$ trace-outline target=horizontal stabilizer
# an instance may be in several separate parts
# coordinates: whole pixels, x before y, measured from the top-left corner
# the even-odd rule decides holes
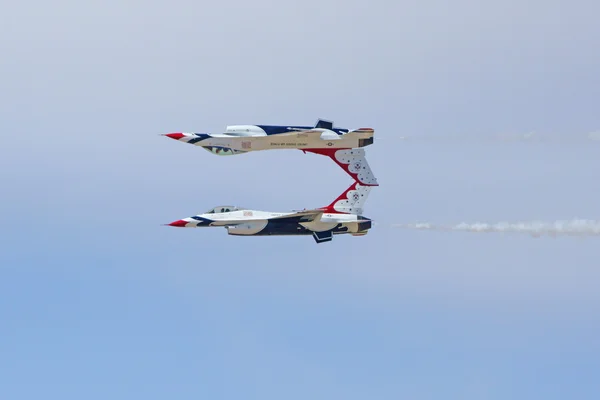
[[[353,132],[358,133],[374,134],[374,129],[372,128],[357,128],[359,129],[354,129],[350,131],[349,132],[349,133]]]

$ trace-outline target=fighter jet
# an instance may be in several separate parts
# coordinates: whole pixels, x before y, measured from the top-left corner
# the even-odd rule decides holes
[[[372,188],[355,182],[350,187],[328,206],[306,210],[299,210],[288,212],[277,212],[259,211],[233,206],[222,206],[216,207],[204,213],[172,222],[166,225],[177,227],[225,227],[229,235],[250,236],[289,236],[312,235],[317,244],[332,241],[333,235],[342,234],[350,234],[354,236],[361,236],[366,234],[372,225],[372,221],[362,215],[364,204]]]
[[[162,135],[179,141],[199,146],[216,155],[236,155],[254,151],[277,149],[297,149],[327,156],[334,160],[338,165],[363,186],[379,186],[365,158],[365,152],[362,148],[373,143],[374,132],[373,128],[361,128],[353,130],[334,127],[331,121],[319,119],[314,127],[306,126],[248,125],[235,125],[227,126],[223,134],[187,133],[181,132]]]

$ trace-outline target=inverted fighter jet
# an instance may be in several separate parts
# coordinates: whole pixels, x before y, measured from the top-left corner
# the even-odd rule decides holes
[[[193,228],[200,227],[225,227],[229,235],[250,236],[268,236],[281,235],[289,236],[312,235],[316,243],[331,241],[336,234],[350,234],[354,236],[366,235],[372,224],[371,219],[362,216],[364,204],[372,187],[360,185],[356,182],[328,206],[314,209],[286,212],[277,212],[259,211],[233,206],[222,206],[216,207],[204,213],[172,222],[168,226]]]
[[[169,133],[163,135],[182,142],[199,146],[216,155],[236,155],[254,151],[277,149],[297,149],[327,156],[331,158],[352,177],[363,186],[379,186],[365,158],[365,152],[362,148],[373,143],[375,131],[371,128],[362,128],[351,130],[334,127],[333,122],[319,119],[314,127],[304,126],[246,125],[237,125],[227,126],[225,132],[221,134],[193,133]]]

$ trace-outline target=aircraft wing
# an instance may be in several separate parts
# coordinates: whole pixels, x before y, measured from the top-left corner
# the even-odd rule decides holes
[[[285,219],[290,218],[303,217],[308,221],[314,220],[316,217],[324,212],[324,210],[320,209],[313,209],[309,210],[300,210],[296,211],[293,213],[275,217],[271,217],[270,219]]]
[[[325,131],[322,129],[315,128],[311,129],[295,128],[289,127],[290,132],[280,133],[276,136],[283,136],[308,139],[319,139],[327,141],[339,140],[342,138],[337,133],[329,131]]]
[[[289,136],[308,139],[308,138],[315,139],[319,138],[325,140],[335,140],[339,139],[339,135],[326,132],[322,130],[309,129],[293,128],[289,128],[291,132],[281,133],[276,136]]]

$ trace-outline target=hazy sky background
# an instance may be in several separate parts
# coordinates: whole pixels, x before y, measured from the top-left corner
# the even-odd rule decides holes
[[[597,399],[600,395],[600,254],[598,238],[534,238],[530,236],[406,231],[385,224],[424,221],[440,223],[599,218],[600,143],[584,139],[587,133],[600,130],[600,30],[598,1],[381,1],[123,2],[59,2],[2,2],[0,8],[0,163],[2,240],[0,244],[0,399],[124,399],[205,398],[290,399]],[[350,178],[328,158],[296,151],[274,151],[221,158],[157,134],[178,131],[219,132],[229,124],[312,124],[321,116],[345,128],[375,127],[375,143],[366,154],[381,186],[373,190],[364,213],[380,223],[365,237],[337,236],[332,243],[316,245],[311,237],[244,238],[227,236],[225,229],[187,230],[159,226],[225,204],[277,211],[327,205],[352,183]],[[533,132],[561,136],[555,142],[500,142],[495,135]],[[488,140],[441,140],[447,134]],[[439,139],[405,141],[401,136],[435,136]]]

